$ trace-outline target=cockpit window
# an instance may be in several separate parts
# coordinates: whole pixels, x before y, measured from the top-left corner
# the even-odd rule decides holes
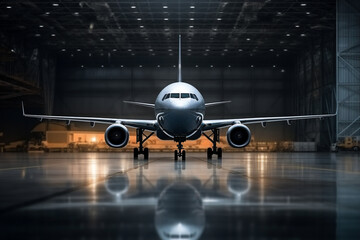
[[[164,100],[169,98],[170,94],[165,94],[163,98],[162,99],[163,102]]]
[[[180,94],[178,93],[171,93],[171,96],[169,97],[174,98],[179,98],[180,96]]]
[[[190,98],[190,94],[188,93],[181,93],[181,98]]]
[[[190,93],[191,98],[196,99],[198,102],[198,99],[196,95],[191,93],[191,95]]]

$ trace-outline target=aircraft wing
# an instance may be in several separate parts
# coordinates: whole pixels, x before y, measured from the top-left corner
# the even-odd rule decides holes
[[[24,109],[24,105],[22,102],[22,108],[23,116],[31,118],[36,118],[41,120],[45,119],[52,120],[56,120],[65,121],[68,123],[73,122],[71,121],[78,122],[85,122],[89,123],[92,125],[96,124],[94,123],[105,124],[114,124],[116,123],[125,125],[131,127],[138,128],[142,128],[146,130],[152,131],[156,131],[157,129],[157,121],[155,120],[145,120],[127,119],[109,118],[89,117],[67,116],[63,116],[43,115],[27,114]]]
[[[250,124],[260,123],[263,127],[269,122],[277,122],[286,121],[290,126],[290,121],[298,120],[311,119],[320,119],[328,117],[336,116],[338,112],[331,114],[310,115],[290,116],[268,117],[245,118],[233,119],[228,119],[208,120],[204,120],[203,123],[202,130],[204,131],[216,128],[221,128],[229,126],[236,124],[240,124],[240,123],[245,125]]]

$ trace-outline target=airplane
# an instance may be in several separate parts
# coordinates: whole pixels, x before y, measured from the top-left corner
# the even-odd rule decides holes
[[[213,144],[212,148],[207,148],[207,158],[211,159],[213,154],[217,154],[218,158],[222,158],[222,149],[217,147],[217,142],[219,142],[219,129],[229,127],[226,134],[229,145],[235,148],[241,148],[245,147],[250,143],[251,137],[251,131],[246,125],[260,123],[264,128],[268,122],[275,122],[286,121],[290,126],[290,121],[306,119],[320,119],[337,115],[337,112],[330,114],[291,116],[267,117],[224,119],[205,120],[205,108],[231,102],[225,101],[205,103],[204,99],[200,92],[193,86],[182,81],[181,56],[181,35],[179,35],[178,72],[178,81],[167,86],[159,93],[154,104],[141,102],[124,101],[124,102],[141,106],[153,108],[155,113],[155,120],[149,120],[111,118],[89,117],[67,116],[38,115],[25,113],[23,102],[22,105],[23,116],[33,118],[53,120],[62,120],[69,124],[73,121],[78,122],[88,122],[92,127],[96,124],[106,124],[110,125],[105,132],[105,141],[110,147],[117,148],[121,148],[126,146],[129,140],[129,132],[127,127],[136,128],[136,137],[139,147],[134,149],[134,158],[138,158],[139,154],[143,154],[145,160],[149,158],[149,149],[143,147],[144,142],[150,138],[155,133],[158,138],[162,140],[172,140],[178,143],[177,148],[174,152],[174,159],[177,161],[180,156],[184,162],[186,158],[186,152],[183,148],[182,143],[188,140],[195,140],[199,138],[203,135]],[[151,131],[148,135],[144,134],[144,130]],[[211,135],[206,133],[211,130]]]

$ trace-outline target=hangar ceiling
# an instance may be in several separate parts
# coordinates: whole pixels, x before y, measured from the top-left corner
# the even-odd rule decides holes
[[[201,1],[184,0],[164,1],[72,1],[68,0],[50,1],[2,1],[0,8],[0,21],[2,36],[12,36],[29,44],[39,45],[53,51],[80,54],[114,53],[125,55],[171,55],[176,54],[178,33],[183,35],[183,48],[187,55],[237,55],[241,52],[254,54],[261,53],[298,52],[310,37],[316,38],[322,31],[335,30],[335,0],[318,0],[312,1],[282,0],[220,1],[213,0]],[[10,41],[6,47],[14,51]]]

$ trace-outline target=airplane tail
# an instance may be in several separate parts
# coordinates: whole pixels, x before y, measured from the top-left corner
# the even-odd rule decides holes
[[[179,35],[179,51],[178,56],[179,54],[178,58],[179,56],[178,63],[178,82],[182,82],[181,66],[181,35]]]

